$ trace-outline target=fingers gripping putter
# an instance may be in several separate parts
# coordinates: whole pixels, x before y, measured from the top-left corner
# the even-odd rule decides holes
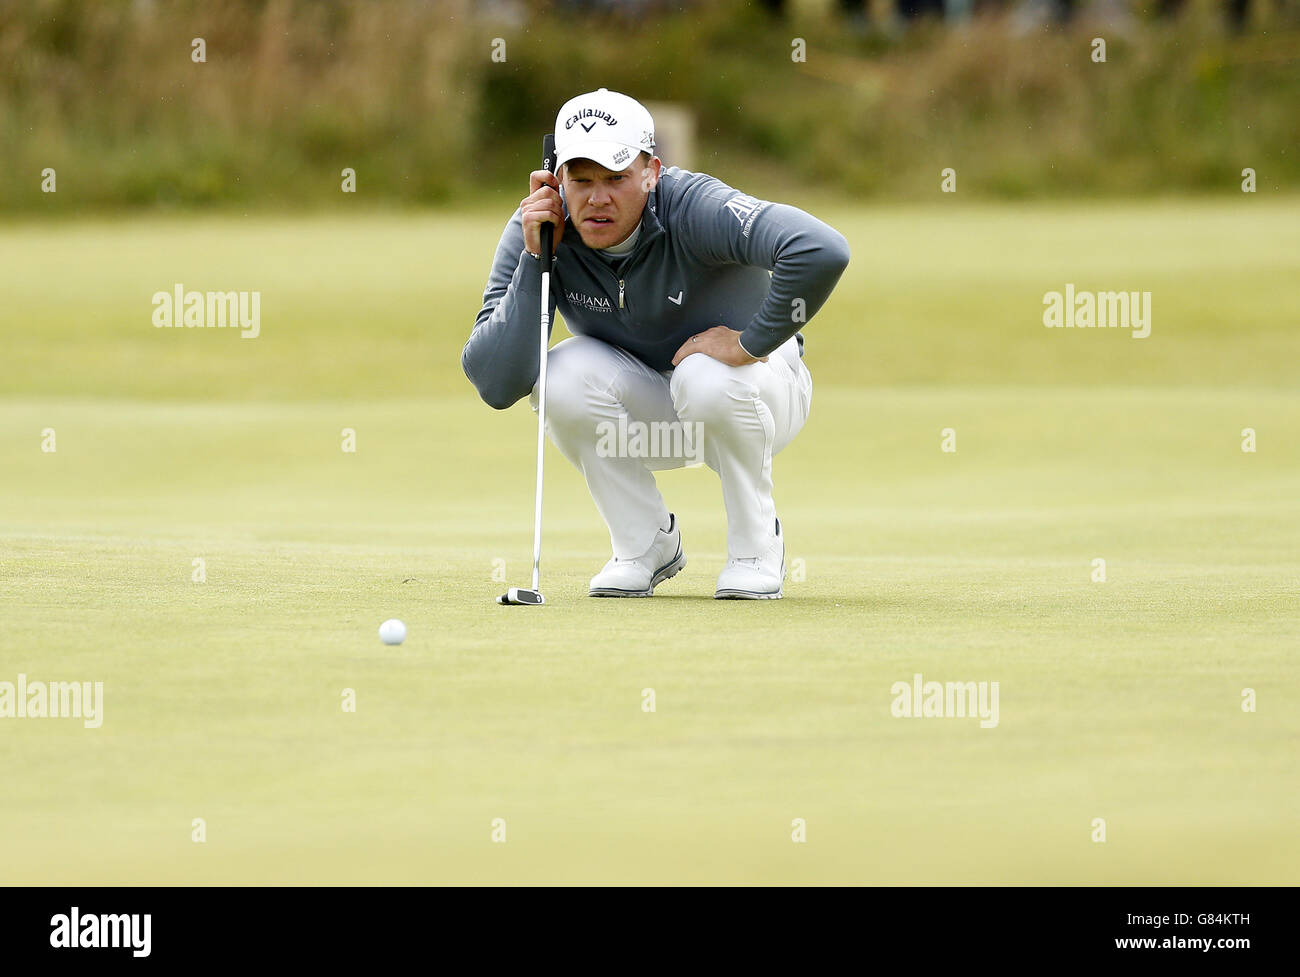
[[[545,434],[546,374],[550,325],[549,306],[550,280],[554,226],[548,222],[540,226],[541,243],[540,247],[541,287],[538,392],[538,423],[535,507],[534,554],[532,573],[531,589],[512,587],[496,601],[504,605],[540,605],[546,602],[539,588],[539,575],[541,544]],[[543,170],[554,172],[555,145],[553,133],[543,137]]]

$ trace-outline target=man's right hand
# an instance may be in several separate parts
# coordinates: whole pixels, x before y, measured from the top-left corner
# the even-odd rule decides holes
[[[553,242],[553,255],[563,235],[565,220],[563,203],[559,193],[559,182],[555,175],[545,170],[537,170],[530,173],[530,193],[520,204],[526,250],[533,254],[541,254],[541,224],[550,222],[554,225]]]

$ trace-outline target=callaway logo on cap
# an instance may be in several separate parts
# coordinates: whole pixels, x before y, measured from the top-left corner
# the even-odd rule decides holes
[[[583,158],[590,159],[611,170],[624,170],[642,150],[654,154],[654,124],[650,113],[637,101],[625,95],[602,88],[596,91],[578,96],[566,102],[557,115],[555,126],[556,168],[572,159]]]

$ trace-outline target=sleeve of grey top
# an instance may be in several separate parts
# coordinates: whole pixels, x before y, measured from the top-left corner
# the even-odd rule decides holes
[[[462,368],[485,402],[496,409],[505,409],[531,393],[539,374],[541,285],[539,259],[529,256],[525,250],[520,209],[516,209],[504,230],[497,247],[481,307],[471,334],[462,351]],[[553,264],[552,286],[548,310],[552,331],[554,327],[555,279]]]
[[[761,357],[771,353],[802,328],[824,304],[851,259],[848,242],[841,233],[806,212],[789,205],[760,200],[736,190],[715,178],[704,176],[685,191],[682,230],[689,251],[701,262],[713,264],[741,264],[761,267],[772,272],[770,290],[758,312],[741,332],[740,343],[752,356]]]

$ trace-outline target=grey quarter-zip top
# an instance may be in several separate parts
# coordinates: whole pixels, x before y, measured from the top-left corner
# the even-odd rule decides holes
[[[586,246],[566,210],[565,228],[552,265],[550,303],[551,323],[557,309],[573,335],[590,336],[624,349],[657,371],[671,370],[674,353],[693,335],[721,324],[739,332],[741,345],[754,357],[766,356],[795,335],[803,352],[802,326],[821,308],[847,266],[851,254],[845,237],[827,224],[794,206],[756,199],[707,174],[667,166],[648,197],[634,249],[614,259]],[[539,366],[538,336],[541,295],[539,261],[525,251],[520,208],[515,210],[499,241],[475,325],[462,353],[462,368],[486,403],[501,410],[529,395],[536,382]]]

